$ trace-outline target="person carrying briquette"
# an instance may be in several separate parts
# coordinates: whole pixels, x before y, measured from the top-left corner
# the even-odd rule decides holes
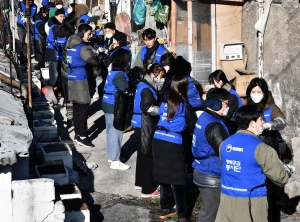
[[[194,168],[193,177],[193,181],[200,191],[202,203],[197,222],[214,222],[216,217],[220,199],[220,183],[221,169],[219,155],[219,146],[229,135],[226,123],[223,117],[226,115],[228,108],[228,100],[229,94],[227,90],[220,88],[212,88],[207,93],[207,98],[204,103],[204,109],[197,121],[193,135],[192,146],[192,152],[195,159],[191,166]]]
[[[93,52],[93,48],[88,43],[91,37],[92,29],[89,25],[83,24],[78,27],[78,33],[69,37],[65,46],[68,66],[68,93],[69,101],[73,103],[73,118],[75,135],[74,140],[77,144],[87,147],[94,147],[88,136],[87,131],[87,123],[89,107],[91,101],[91,97],[95,91],[95,78],[93,75],[92,67],[99,67],[101,64],[97,54]]]
[[[220,146],[221,172],[221,191],[220,204],[217,215],[216,222],[267,222],[270,215],[268,215],[268,206],[266,182],[266,178],[270,179],[276,185],[282,187],[287,183],[295,168],[288,164],[283,164],[278,157],[274,149],[266,144],[257,137],[262,133],[264,121],[263,118],[263,112],[262,108],[256,105],[247,105],[237,109],[235,122],[238,124],[238,132],[224,140]]]

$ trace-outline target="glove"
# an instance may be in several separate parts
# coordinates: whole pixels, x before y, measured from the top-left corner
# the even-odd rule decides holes
[[[271,123],[264,123],[263,125],[264,129],[270,130],[272,126]]]
[[[290,178],[292,175],[295,171],[295,167],[293,165],[289,164],[284,164],[284,168],[285,168]]]

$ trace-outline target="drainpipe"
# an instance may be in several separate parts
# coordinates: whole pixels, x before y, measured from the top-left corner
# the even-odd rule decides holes
[[[188,59],[192,66],[193,66],[193,27],[192,10],[192,1],[187,1],[187,5],[188,21]],[[193,72],[192,70],[190,76],[193,77],[194,77]]]
[[[216,40],[216,2],[211,4],[211,38],[212,44],[211,52],[212,70],[212,72],[216,70],[217,68],[217,57]]]
[[[13,43],[12,44],[14,54],[16,50],[15,49],[15,8],[14,4],[15,4],[14,0],[11,1],[12,7],[11,6],[12,10],[12,23],[11,27],[12,31],[12,39]]]
[[[258,32],[258,74],[259,78],[263,78],[263,74],[264,56],[264,41],[263,34],[260,32]],[[264,13],[264,0],[260,0],[258,3],[258,12],[259,20],[261,19]]]

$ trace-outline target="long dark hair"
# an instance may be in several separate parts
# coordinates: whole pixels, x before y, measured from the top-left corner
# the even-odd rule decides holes
[[[125,71],[128,67],[130,59],[131,59],[131,55],[130,51],[120,48],[113,54],[112,59],[112,70],[121,70]]]
[[[75,33],[74,23],[75,25],[73,18],[68,17],[67,16],[57,30],[57,36],[60,37],[67,37],[67,38]]]
[[[214,79],[217,82],[219,82],[221,79],[223,83],[223,85],[227,83],[229,83],[229,82],[225,74],[222,70],[215,70],[214,72],[209,75],[209,82],[210,84],[214,84]]]
[[[166,53],[161,56],[161,61],[160,59],[162,66],[168,66],[172,67],[170,66],[175,62],[177,55],[171,52],[170,53]]]
[[[259,86],[261,89],[264,95],[264,96],[260,103],[264,106],[267,102],[269,96],[269,92],[267,82],[262,78],[256,77],[251,80],[246,90],[247,102],[247,104],[250,104],[255,103],[252,100],[250,95],[253,88],[257,86]]]
[[[188,88],[188,82],[186,77],[182,75],[175,75],[172,79],[171,83],[169,96],[167,101],[168,107],[167,119],[169,123],[172,119],[173,119],[178,110],[180,103],[187,102],[188,100],[187,94]],[[179,111],[182,112],[183,110]]]

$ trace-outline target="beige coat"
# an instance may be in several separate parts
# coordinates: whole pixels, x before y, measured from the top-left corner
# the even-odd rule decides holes
[[[284,167],[282,162],[278,157],[276,151],[271,147],[261,142],[257,147],[255,151],[255,158],[257,162],[261,167],[266,176],[276,185],[282,187],[288,182],[289,178],[288,174]],[[215,222],[251,222],[249,208],[249,198],[238,198],[229,196],[221,193],[220,204]],[[251,211],[253,219],[253,222],[267,222],[268,210],[268,206],[267,197],[262,197],[260,198],[251,198]],[[249,131],[245,130],[241,130],[240,133],[253,134]]]

